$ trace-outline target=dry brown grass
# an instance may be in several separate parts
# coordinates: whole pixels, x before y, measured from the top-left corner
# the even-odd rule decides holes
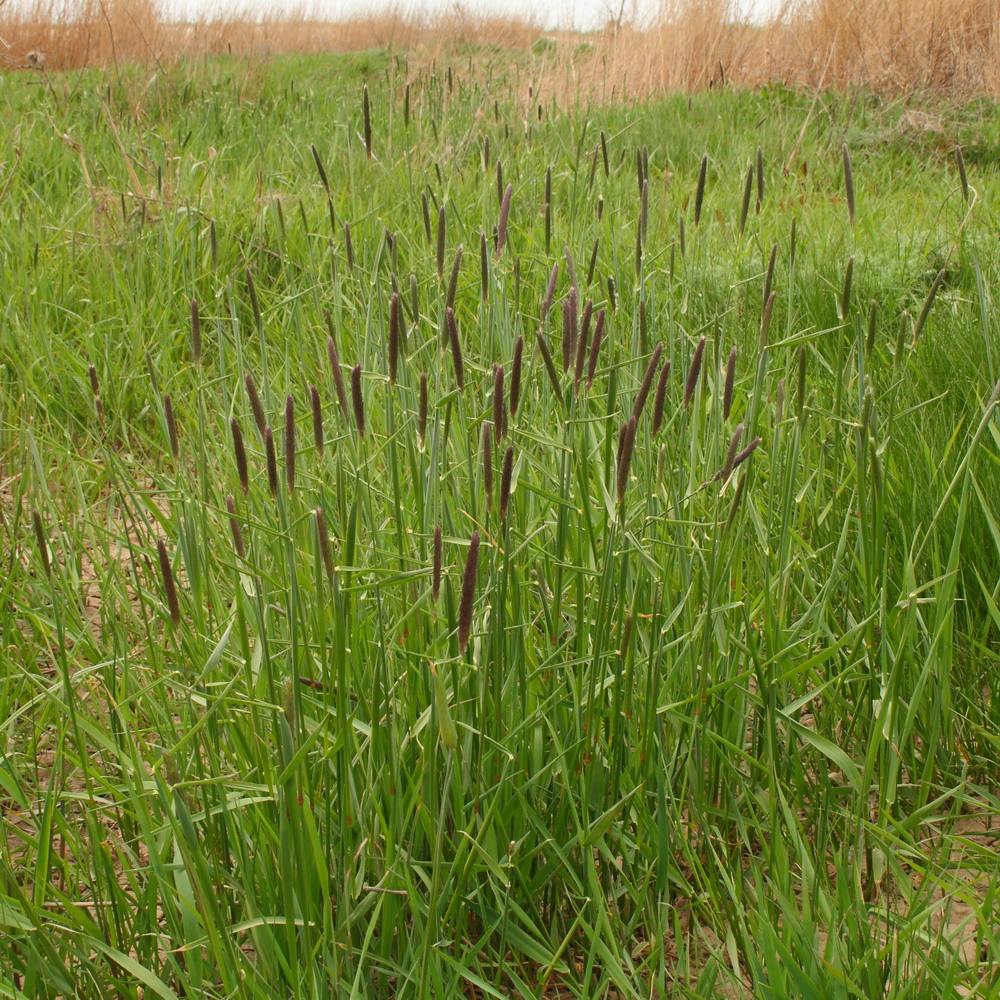
[[[734,84],[753,87],[775,81],[811,87],[869,87],[884,93],[933,91],[961,96],[977,93],[1000,96],[1000,0],[789,0],[768,24],[739,22],[733,0],[662,0],[657,20],[643,29],[615,22],[590,35],[561,32],[532,56],[530,72],[541,89],[602,99],[639,98],[662,91]],[[70,0],[69,14],[52,0],[23,0],[17,8],[0,0],[0,66],[57,69],[131,61],[170,61],[228,52],[257,55],[392,48],[430,59],[464,46],[488,45],[528,51],[545,32],[532,22],[484,16],[461,7],[433,17],[406,15],[394,7],[366,17],[331,24],[300,13],[265,21],[235,12],[193,24],[171,23],[163,18],[155,0]]]

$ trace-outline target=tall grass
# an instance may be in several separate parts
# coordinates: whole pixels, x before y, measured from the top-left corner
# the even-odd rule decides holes
[[[275,60],[247,97],[244,64],[227,58],[188,68],[7,78],[0,113],[21,127],[1,132],[0,323],[0,992],[12,997],[707,997],[996,997],[1000,954],[995,925],[1000,646],[996,171],[973,151],[997,142],[995,122],[955,109],[964,183],[951,144],[900,130],[903,108],[777,89],[763,96],[727,91],[561,113],[509,66],[477,79],[428,67],[403,80],[390,56],[373,56],[364,75],[355,59]],[[761,179],[759,211],[744,209],[747,163]],[[851,153],[854,219],[845,206],[843,143]],[[487,233],[487,253],[459,255]]]
[[[454,5],[435,13],[404,13],[390,4],[367,15],[330,22],[305,8],[276,15],[221,6],[195,23],[178,23],[167,18],[157,0],[65,0],[25,0],[0,6],[0,65],[57,68],[119,64],[131,60],[162,63],[226,53],[265,55],[382,49],[408,53],[427,66],[450,54],[515,49],[541,89],[575,97],[583,92],[602,100],[642,97],[665,91],[731,85],[755,87],[774,82],[820,89],[860,87],[887,94],[930,91],[967,96],[974,93],[1000,95],[1000,0],[786,0],[762,23],[746,22],[739,0],[664,0],[654,16],[640,22],[616,17],[596,31],[546,30],[540,21],[479,13],[474,6]]]

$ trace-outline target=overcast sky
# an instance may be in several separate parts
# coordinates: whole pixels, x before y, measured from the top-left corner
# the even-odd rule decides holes
[[[599,26],[612,17],[617,17],[624,1],[625,20],[641,19],[658,9],[658,0],[548,0],[544,3],[528,0],[464,0],[463,7],[499,15],[532,15],[547,28],[561,27],[588,30]],[[358,0],[162,0],[167,9],[183,17],[201,18],[219,9],[259,10],[272,17],[284,11],[305,10],[323,19],[333,21],[346,17],[389,7],[405,12],[447,9],[450,4],[445,0],[389,0],[385,2]],[[734,4],[749,16],[766,17],[782,0],[734,0]]]

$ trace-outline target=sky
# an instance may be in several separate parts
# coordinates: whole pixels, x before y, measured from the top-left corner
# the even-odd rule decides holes
[[[462,6],[494,15],[528,15],[541,22],[546,29],[569,28],[584,30],[597,28],[624,10],[625,20],[637,20],[654,13],[658,6],[658,0],[548,0],[544,3],[530,0],[463,0]],[[350,0],[163,0],[167,9],[183,17],[203,17],[220,8],[229,9],[261,10],[272,16],[287,10],[304,10],[330,21],[389,7],[405,12],[437,10],[449,7],[448,0]],[[734,0],[734,4],[747,16],[763,18],[782,0]]]

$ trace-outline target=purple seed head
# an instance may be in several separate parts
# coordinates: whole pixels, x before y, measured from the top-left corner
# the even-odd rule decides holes
[[[398,293],[393,292],[390,301],[390,314],[388,348],[389,372],[390,385],[395,385],[397,374],[401,322],[400,317],[400,299]]]
[[[446,311],[446,319],[451,348],[454,371],[457,384],[460,392],[464,390],[465,385],[464,378],[464,366],[457,325],[453,309],[449,306]]]
[[[506,427],[505,412],[506,412],[504,394],[504,377],[505,373],[503,365],[495,364],[494,369],[493,406],[493,419],[495,440],[498,445],[505,432]]]
[[[468,645],[471,630],[476,580],[477,580],[480,542],[479,532],[475,531],[472,535],[464,569],[459,611],[459,644],[460,654],[464,655]]]
[[[264,430],[264,435],[267,473],[269,490],[272,496],[276,496],[278,491],[278,478],[275,447],[272,428],[267,423]]]
[[[245,385],[250,405],[259,433],[263,436],[266,423],[262,404],[252,375],[248,372],[245,377]]]
[[[728,359],[724,386],[723,403],[723,419],[727,420],[731,410],[732,398],[737,356],[737,348],[735,344],[731,350]]]
[[[248,491],[249,481],[247,459],[242,431],[235,416],[231,422],[235,458],[240,486],[245,496]]]
[[[157,543],[158,557],[163,585],[172,624],[176,627],[180,624],[180,611],[177,593],[168,552],[163,539],[158,539]]]
[[[694,394],[696,389],[701,369],[706,340],[705,336],[702,336],[697,344],[687,378],[683,403],[684,408],[687,409]]]
[[[654,398],[654,403],[652,427],[652,432],[654,436],[658,433],[662,425],[664,413],[666,393],[671,366],[671,361],[667,358],[661,369]]]
[[[556,261],[552,267],[544,299],[543,299],[540,312],[539,327],[544,326],[545,320],[551,307],[554,297],[558,274],[559,265]]]
[[[422,372],[420,378],[418,413],[418,423],[417,425],[420,447],[423,448],[426,438],[426,432],[428,408],[428,385],[426,372]]]
[[[365,438],[365,424],[364,403],[362,391],[361,374],[361,365],[357,364],[351,371],[351,386],[353,407],[356,427],[361,438]]]
[[[633,406],[632,417],[638,422],[644,409],[663,350],[663,343],[659,342],[654,350],[647,367]]]
[[[523,350],[523,336],[519,335],[515,342],[513,354],[510,393],[510,413],[512,417],[517,413],[520,397]]]
[[[635,441],[637,421],[633,416],[627,423],[624,437],[621,443],[621,455],[617,469],[617,500],[619,505],[623,504],[628,481]]]
[[[493,473],[492,450],[492,439],[490,423],[486,422],[483,427],[483,457],[484,489],[486,496],[486,506],[489,511],[493,505]]]
[[[589,393],[592,386],[596,373],[605,322],[606,310],[602,308],[597,315],[593,340],[590,349],[586,387]]]
[[[234,550],[240,559],[245,559],[246,553],[240,525],[237,515],[234,498],[230,495],[226,499],[226,504],[229,515],[229,521]]]

